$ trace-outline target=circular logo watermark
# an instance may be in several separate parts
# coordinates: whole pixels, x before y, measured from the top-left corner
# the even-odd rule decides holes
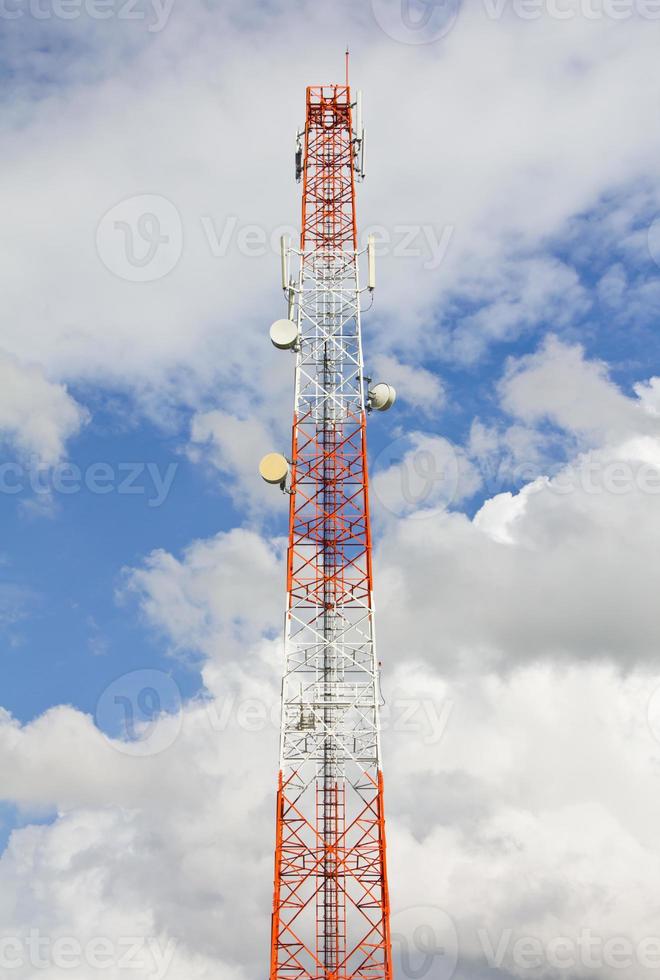
[[[451,917],[439,907],[419,905],[393,913],[391,920],[391,933],[395,975],[413,980],[450,980],[454,975],[458,961],[458,936],[456,927]]]
[[[428,44],[437,41],[448,34],[453,27],[460,11],[462,0],[371,0],[371,6],[376,21],[385,34],[397,42],[408,44]]]
[[[450,504],[458,496],[461,474],[459,458],[453,445],[443,437],[402,436],[388,444],[374,459],[374,476],[371,482],[373,495],[384,508],[396,516],[426,517],[432,508]]]
[[[132,282],[150,282],[163,278],[175,268],[181,257],[183,249],[183,228],[180,214],[172,202],[159,195],[141,195],[129,198],[112,207],[102,218],[97,228],[96,239],[97,252],[104,265],[114,274],[124,280]]]
[[[143,669],[124,674],[108,686],[101,695],[96,706],[95,719],[97,725],[116,749],[125,754],[136,757],[152,756],[164,751],[175,742],[181,730],[183,718],[181,693],[176,683],[168,673],[154,669]]]

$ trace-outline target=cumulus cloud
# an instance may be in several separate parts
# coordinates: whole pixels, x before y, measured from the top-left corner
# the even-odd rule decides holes
[[[88,418],[88,412],[72,398],[64,385],[49,381],[37,366],[20,363],[15,357],[0,351],[0,437],[14,445],[21,455],[34,455],[41,465],[54,465],[65,455],[67,441],[78,433]]]
[[[503,407],[511,414],[530,424],[548,420],[568,432],[576,434],[587,444],[601,444],[605,441],[613,441],[631,433],[660,433],[658,425],[646,412],[644,402],[626,396],[610,379],[607,364],[585,358],[584,351],[579,345],[570,345],[563,343],[553,336],[549,336],[537,352],[511,361],[499,389]],[[651,393],[649,387],[638,390]]]
[[[280,598],[283,584],[281,560],[283,543],[279,540],[268,542],[252,531],[236,529],[206,541],[196,541],[187,548],[181,559],[161,550],[151,553],[140,568],[126,570],[125,590],[137,596],[144,614],[173,644],[175,650],[201,653],[204,657],[221,663],[236,657],[255,637],[278,628],[283,617],[283,605]]]
[[[14,832],[0,862],[2,920],[0,948],[18,977],[33,978],[36,966],[48,977],[104,975],[118,980],[130,968],[134,976],[207,980],[218,973],[239,980],[251,976],[249,958],[243,954],[254,942],[266,949],[269,917],[259,917],[258,910],[269,907],[268,868],[272,863],[271,799],[277,748],[269,729],[257,734],[241,720],[241,705],[254,691],[225,677],[222,698],[186,706],[176,739],[161,754],[135,758],[125,751],[125,744],[102,735],[84,714],[62,707],[23,727],[6,717],[0,720],[0,751],[17,778],[4,792],[18,801],[57,809],[55,821]],[[42,941],[37,964],[29,940],[35,934]],[[64,960],[57,942],[74,942]],[[98,959],[93,959],[99,940],[104,944]],[[173,720],[165,716],[156,724],[168,726]]]
[[[439,511],[413,515],[391,528],[379,546],[377,565],[385,633],[399,649],[452,670],[461,659],[504,666],[551,656],[571,660],[610,658],[624,666],[651,660],[657,655],[654,556],[658,543],[656,515],[660,468],[658,441],[645,436],[609,449],[585,454],[551,478],[540,477],[514,495],[504,493],[486,501],[473,521],[462,514]],[[415,606],[411,620],[396,613],[398,602]]]
[[[643,673],[622,679],[617,670],[603,665],[561,666],[528,667],[505,680],[487,674],[449,684],[421,668],[409,673],[410,688],[426,698],[454,700],[450,721],[438,745],[424,747],[421,737],[410,732],[387,737],[392,838],[392,877],[396,904],[416,907],[420,921],[433,921],[433,905],[450,914],[456,930],[466,977],[479,977],[498,967],[508,976],[640,977],[649,968],[640,962],[646,940],[659,934],[653,919],[653,879],[658,869],[655,802],[649,813],[644,802],[657,779],[658,746],[647,724],[647,707],[659,677]],[[627,968],[606,953],[603,945],[620,939],[629,947]],[[521,956],[515,942],[527,939],[538,949],[537,970]],[[596,939],[591,962],[578,944],[589,933]],[[558,964],[557,942],[562,943],[564,966]],[[616,899],[631,887],[631,901]],[[414,792],[415,807],[407,802]]]
[[[572,966],[555,967],[555,943],[571,944],[582,977],[639,977],[645,941],[658,934],[653,908],[658,868],[658,807],[648,789],[657,780],[660,746],[646,716],[660,677],[637,671],[623,680],[616,669],[607,665],[529,666],[505,679],[488,672],[451,680],[420,662],[386,664],[384,744],[395,956],[400,970],[416,949],[413,930],[442,922],[455,934],[459,976],[473,980],[497,965],[505,976],[528,977],[528,960],[521,960],[517,942],[533,939],[545,977],[575,976]],[[179,980],[221,974],[240,980],[255,974],[267,953],[272,854],[277,682],[271,667],[278,643],[245,648],[243,665],[230,668],[213,700],[186,704],[180,735],[161,756],[127,758],[119,743],[93,732],[88,719],[71,709],[61,709],[26,727],[0,718],[0,759],[7,759],[11,792],[20,800],[59,808],[54,824],[16,831],[0,863],[3,903],[2,938],[28,936],[31,928],[50,941],[41,954],[52,957],[56,939],[73,936],[85,951],[99,935],[111,944],[108,977],[122,977],[114,952],[128,936],[148,944],[140,953],[172,954],[167,975]],[[613,965],[603,945],[621,940],[628,943],[630,966]],[[585,934],[595,937],[591,961],[580,961]],[[81,978],[97,975],[87,964],[66,974]],[[154,964],[149,959],[135,976],[153,976]],[[75,750],[79,765],[70,767],[70,752]],[[31,764],[30,780],[17,773]],[[53,966],[47,976],[65,976]]]
[[[479,417],[473,419],[466,446],[467,453],[481,474],[487,497],[493,497],[504,488],[525,486],[541,474],[554,475],[581,450],[614,446],[639,435],[658,438],[660,431],[657,416],[657,378],[633,385],[634,397],[626,394],[611,378],[608,364],[587,356],[582,345],[565,343],[551,333],[534,353],[507,359],[503,377],[497,386],[500,408],[508,419],[485,422]]]

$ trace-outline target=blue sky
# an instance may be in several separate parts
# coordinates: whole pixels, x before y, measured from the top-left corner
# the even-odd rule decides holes
[[[110,493],[94,493],[82,482],[80,493],[56,494],[51,510],[44,516],[25,507],[36,499],[26,479],[26,492],[2,497],[7,578],[19,588],[15,621],[5,626],[5,655],[11,667],[4,705],[18,718],[26,722],[53,704],[70,703],[92,714],[99,694],[115,676],[146,663],[177,670],[177,681],[188,694],[198,681],[193,672],[168,659],[165,646],[144,629],[130,600],[119,602],[116,595],[122,590],[122,570],[158,546],[177,551],[191,539],[210,535],[225,522],[232,520],[231,508],[223,503],[198,468],[192,467],[175,443],[152,426],[140,426],[132,431],[113,431],[101,414],[77,442],[72,458],[84,474],[99,460],[111,466],[116,474]],[[142,493],[118,492],[130,473],[124,466],[136,462],[142,466],[152,462],[164,474],[169,466],[177,466],[170,493],[161,506],[149,506],[159,499],[148,471],[137,475],[134,486]]]

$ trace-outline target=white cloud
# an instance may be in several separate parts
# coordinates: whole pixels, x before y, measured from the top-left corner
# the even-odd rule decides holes
[[[437,415],[445,405],[446,397],[444,388],[438,376],[427,369],[403,363],[395,357],[386,355],[378,355],[373,360],[373,374],[375,382],[384,381],[394,386],[399,397],[413,407],[419,410],[421,414],[431,416]]]
[[[273,813],[277,760],[277,727],[270,714],[276,701],[279,643],[260,642],[227,651],[221,668],[210,664],[206,676],[215,682],[215,695],[185,703],[178,717],[163,715],[155,721],[163,751],[135,757],[124,743],[99,733],[89,717],[70,707],[59,707],[23,727],[5,714],[0,718],[0,762],[10,776],[2,794],[26,808],[58,811],[53,824],[16,830],[0,860],[0,952],[3,938],[19,939],[25,966],[12,974],[27,980],[35,975],[24,941],[34,929],[47,943],[41,955],[51,966],[42,973],[49,978],[106,976],[118,980],[127,970],[125,941],[132,937],[173,955],[166,976],[175,980],[209,980],[219,974],[235,980],[250,978],[267,952],[272,875]],[[187,565],[189,615],[171,616],[171,592],[154,585],[153,603],[172,626],[171,644],[179,644],[186,621],[198,624],[189,641],[207,645],[206,632],[198,626],[200,569]],[[69,936],[85,949],[98,936],[111,944],[105,970],[83,961],[79,968],[56,968],[54,941]],[[204,604],[210,623],[223,622],[227,611],[220,592],[209,591]],[[137,711],[140,693],[127,675],[115,691]],[[144,965],[131,975],[155,980],[155,962],[141,950]],[[241,585],[246,588],[254,568],[241,572]],[[149,681],[158,689],[157,671]]]
[[[598,361],[586,359],[581,346],[565,344],[550,335],[537,353],[510,360],[507,372],[499,387],[503,408],[528,424],[548,420],[570,433],[576,434],[586,445],[598,445],[607,440],[612,441],[636,432],[659,433],[658,424],[648,417],[641,402],[625,396],[609,377],[607,365]]]
[[[472,522],[463,514],[423,511],[392,527],[378,547],[377,566],[382,625],[389,642],[409,656],[421,656],[449,671],[461,660],[508,665],[548,657],[572,660],[612,658],[623,666],[651,660],[658,650],[655,623],[655,553],[658,546],[657,501],[660,484],[660,455],[656,438],[641,437],[585,454],[551,478],[540,477],[515,496],[504,494],[487,501]],[[414,607],[413,617],[399,616],[398,605]]]
[[[282,497],[276,488],[264,484],[259,475],[258,468],[260,460],[266,453],[277,451],[289,455],[290,447],[285,444],[285,440],[275,434],[276,426],[260,418],[261,412],[242,418],[220,410],[215,410],[193,416],[188,454],[194,461],[213,466],[221,475],[223,485],[239,504],[249,508],[285,510]]]
[[[601,665],[527,667],[504,679],[486,671],[450,681],[420,663],[386,663],[384,685],[388,714],[384,737],[391,893],[394,916],[412,905],[414,926],[426,923],[432,906],[445,910],[458,931],[461,975],[472,978],[485,968],[489,942],[508,954],[502,966],[516,978],[529,973],[511,960],[515,940],[535,936],[547,957],[558,937],[577,943],[587,928],[603,942],[624,936],[637,950],[644,938],[659,934],[652,910],[658,871],[659,805],[650,789],[657,779],[660,751],[645,718],[660,677],[634,672],[623,680],[615,668]],[[1,937],[26,937],[33,928],[49,940],[72,935],[83,947],[99,935],[117,946],[123,937],[152,938],[161,950],[174,949],[169,975],[179,980],[221,975],[244,980],[267,958],[274,821],[273,805],[277,731],[268,714],[277,700],[277,681],[271,669],[278,643],[244,649],[241,662],[225,672],[223,689],[212,702],[187,704],[179,737],[162,755],[131,759],[93,730],[88,719],[71,709],[60,709],[22,728],[7,718],[0,720],[0,760],[5,759],[11,794],[27,803],[55,806],[61,811],[54,825],[17,830],[0,862]],[[601,967],[579,973],[589,979],[639,978],[641,972],[635,963],[628,969]],[[259,701],[265,710],[256,726],[239,722],[240,705]],[[54,969],[44,975],[87,978],[102,973],[88,967],[63,974]],[[115,964],[103,976],[123,976]],[[552,975],[567,978],[575,974],[568,968]],[[21,978],[35,975],[29,968],[15,974]],[[152,965],[134,975],[147,978]],[[438,726],[447,703],[452,709]]]
[[[486,494],[493,497],[504,488],[533,482],[540,474],[556,475],[564,463],[574,457],[577,451],[621,444],[640,434],[655,437],[660,436],[655,377],[634,386],[635,397],[627,396],[610,378],[608,365],[601,361],[587,358],[581,345],[563,343],[554,335],[549,335],[534,353],[508,359],[503,377],[497,387],[501,408],[516,421],[486,423],[480,418],[473,419],[466,448],[467,453],[481,474]],[[494,501],[486,503],[490,510]]]
[[[660,377],[653,377],[646,382],[642,382],[635,385],[635,392],[646,411],[652,416],[657,418],[660,414]]]
[[[49,381],[37,366],[22,364],[9,354],[0,352],[0,436],[14,445],[22,456],[35,456],[41,465],[54,465],[65,455],[66,441],[76,435],[88,418],[88,413],[69,394],[65,386]]]
[[[449,685],[421,669],[407,674],[406,687],[423,698],[454,700],[450,722],[440,744],[425,747],[417,734],[386,736],[390,816],[392,885],[395,907],[417,906],[419,922],[433,905],[445,910],[456,924],[463,958],[484,970],[489,944],[507,953],[501,968],[517,977],[530,976],[529,965],[513,958],[515,941],[530,937],[541,944],[544,969],[530,975],[604,978],[645,976],[639,960],[617,969],[604,955],[604,943],[623,938],[639,953],[644,939],[660,935],[653,916],[653,889],[658,867],[657,795],[648,789],[657,783],[658,747],[646,723],[647,704],[659,678],[642,674],[623,677],[609,666],[528,668],[502,680],[482,673]],[[551,969],[553,943],[564,937],[575,946],[588,929],[600,944],[600,964]]]
[[[15,778],[4,792],[18,800],[41,801],[60,810],[54,824],[15,831],[0,861],[2,922],[0,939],[19,938],[23,967],[12,974],[27,979],[36,975],[25,940],[34,929],[47,944],[41,951],[44,976],[106,977],[118,980],[127,973],[127,939],[148,944],[130,964],[135,976],[153,979],[157,975],[153,949],[168,962],[162,978],[207,980],[219,974],[238,980],[251,976],[250,961],[242,952],[255,943],[267,948],[268,915],[260,919],[256,912],[269,904],[266,868],[272,863],[269,845],[272,835],[268,794],[276,753],[269,731],[260,736],[241,728],[234,717],[222,725],[224,704],[240,703],[247,693],[228,685],[215,713],[211,703],[188,706],[180,736],[167,751],[155,757],[131,758],[93,729],[90,720],[70,708],[57,709],[24,729],[5,720],[0,725],[0,755],[9,763]],[[85,950],[99,936],[109,944],[104,970],[83,957],[79,967],[64,969],[57,961],[56,939],[69,936]]]
[[[162,550],[151,552],[141,568],[127,570],[126,590],[138,595],[143,612],[154,625],[164,632],[177,650],[201,652],[206,658],[222,663],[234,658],[261,634],[279,628],[284,608],[282,591],[284,586],[280,540],[267,542],[253,531],[235,529],[205,541],[196,541],[188,547],[181,560]]]
[[[481,484],[480,475],[463,450],[453,445],[446,439],[431,433],[413,431],[388,443],[375,458],[373,474],[370,481],[376,516],[379,520],[411,514],[427,515],[435,509],[457,505],[474,494]]]

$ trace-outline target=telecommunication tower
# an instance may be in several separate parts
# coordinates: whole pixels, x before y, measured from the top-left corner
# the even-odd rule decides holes
[[[353,102],[349,85],[347,56],[346,83],[307,87],[305,127],[296,137],[296,178],[302,182],[302,229],[298,247],[282,238],[282,284],[288,304],[288,316],[271,325],[271,340],[277,348],[295,353],[295,399],[291,456],[271,453],[260,462],[261,477],[285,490],[290,499],[285,643],[270,972],[270,980],[391,980],[392,972],[379,716],[381,698],[375,640],[366,438],[367,414],[388,409],[396,399],[393,387],[365,378],[361,336],[361,304],[375,289],[375,241],[370,237],[366,248],[367,282],[361,285],[354,188],[366,175],[360,92]]]

